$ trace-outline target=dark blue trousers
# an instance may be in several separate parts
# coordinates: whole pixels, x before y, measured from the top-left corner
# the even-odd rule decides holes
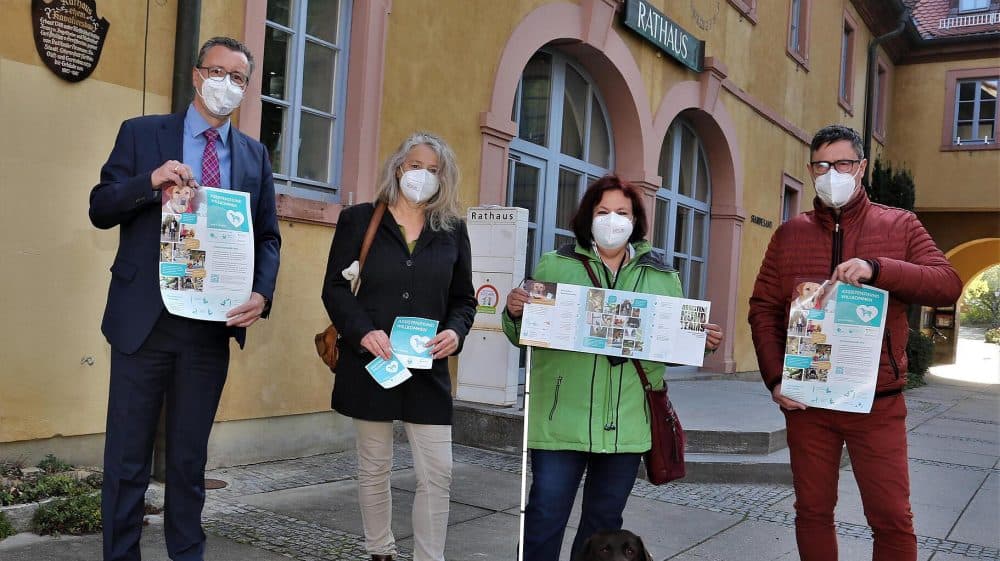
[[[139,561],[144,497],[150,478],[153,447],[161,408],[165,403],[166,440],[165,538],[169,556],[175,561],[203,561],[205,538],[201,525],[201,514],[205,501],[204,478],[208,440],[227,375],[229,356],[229,334],[224,324],[179,318],[164,312],[140,349],[128,356],[112,348],[111,373],[104,459],[104,481],[102,499],[104,561]]]
[[[524,561],[558,561],[564,534],[581,479],[586,471],[582,503],[581,518],[573,544],[571,558],[575,560],[586,539],[601,529],[621,529],[623,522],[622,514],[637,475],[641,454],[618,454],[539,450],[531,449],[532,482],[525,511],[524,546]]]

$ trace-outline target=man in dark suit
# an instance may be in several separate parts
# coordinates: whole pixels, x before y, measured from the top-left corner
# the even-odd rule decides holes
[[[239,104],[253,68],[253,58],[246,46],[233,39],[216,37],[202,46],[192,75],[196,94],[186,113],[138,117],[124,122],[100,178],[90,195],[90,219],[97,228],[119,227],[119,248],[111,270],[112,275],[102,329],[111,346],[111,373],[104,462],[105,468],[102,504],[105,561],[139,560],[144,498],[150,475],[153,444],[161,408],[165,403],[166,471],[165,539],[170,557],[176,561],[203,561],[205,537],[201,524],[208,439],[227,374],[230,336],[243,346],[247,328],[269,312],[279,265],[280,244],[272,172],[264,146],[232,127],[228,116]],[[161,219],[161,191],[167,187],[203,185],[248,192],[256,246],[251,299],[228,312],[226,323],[195,320],[172,315],[164,309],[159,288],[159,250]]]

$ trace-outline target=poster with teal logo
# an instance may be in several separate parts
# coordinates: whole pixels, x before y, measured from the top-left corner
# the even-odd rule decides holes
[[[879,327],[883,325],[886,308],[886,292],[864,286],[856,287],[841,282],[837,287],[835,315],[835,323],[843,325],[854,325],[872,327]]]
[[[220,190],[207,191],[206,198],[208,205],[208,227],[213,229],[249,232],[249,219],[248,198],[246,194],[238,191]]]
[[[393,353],[407,368],[428,369],[432,367],[433,361],[431,350],[427,345],[437,334],[438,321],[419,317],[397,317],[394,321],[390,334],[390,342]]]

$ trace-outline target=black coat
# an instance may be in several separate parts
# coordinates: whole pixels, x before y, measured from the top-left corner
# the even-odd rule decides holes
[[[329,256],[322,297],[328,314],[342,337],[338,342],[340,352],[331,406],[344,415],[370,421],[400,420],[423,424],[452,424],[451,386],[447,359],[436,360],[430,370],[414,370],[411,379],[391,389],[383,389],[363,367],[375,357],[360,345],[361,339],[371,330],[382,330],[389,334],[396,316],[411,316],[439,320],[438,330],[452,329],[459,335],[459,352],[473,323],[476,305],[471,276],[471,247],[465,222],[460,222],[450,231],[431,231],[429,224],[424,227],[411,254],[392,214],[385,212],[361,274],[361,287],[357,296],[351,293],[350,284],[341,274],[359,255],[364,233],[374,212],[373,204],[365,203],[341,211]]]

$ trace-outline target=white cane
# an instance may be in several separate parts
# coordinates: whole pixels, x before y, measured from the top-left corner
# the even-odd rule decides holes
[[[522,462],[521,485],[520,508],[518,554],[518,561],[523,561],[524,557],[524,532],[525,526],[526,486],[528,466],[528,448],[527,444],[528,430],[528,422],[529,400],[530,394],[532,346],[526,346],[525,373],[524,407],[522,445]]]

